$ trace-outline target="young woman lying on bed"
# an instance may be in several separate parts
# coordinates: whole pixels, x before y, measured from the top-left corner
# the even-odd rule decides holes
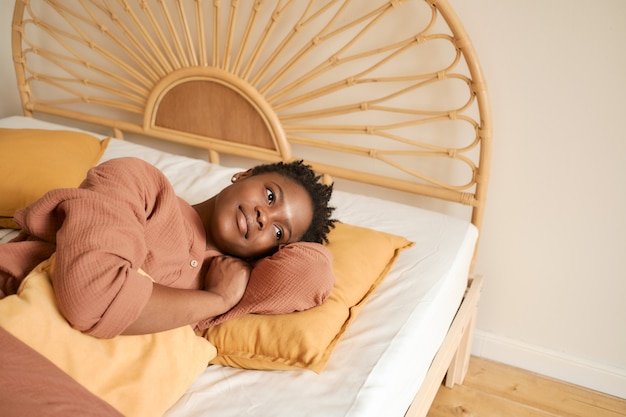
[[[20,281],[39,263],[55,254],[53,288],[61,311],[74,328],[97,337],[108,338],[121,334],[145,334],[171,329],[190,324],[202,329],[245,313],[284,313],[307,309],[320,304],[328,297],[334,282],[331,254],[322,244],[333,225],[332,208],[328,206],[333,187],[322,184],[310,167],[299,162],[261,165],[233,176],[232,183],[215,196],[193,206],[178,198],[164,175],[152,165],[135,158],[121,158],[109,161],[91,169],[78,189],[54,189],[14,216],[22,231],[13,241],[0,247],[0,297],[15,293]],[[300,274],[305,264],[313,265],[314,274]]]

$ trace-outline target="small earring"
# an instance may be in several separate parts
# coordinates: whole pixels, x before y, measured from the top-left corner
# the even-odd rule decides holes
[[[235,175],[231,178],[231,182],[233,183],[236,182],[237,178],[237,176]]]

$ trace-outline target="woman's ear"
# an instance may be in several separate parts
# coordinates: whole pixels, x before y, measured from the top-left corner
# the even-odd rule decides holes
[[[247,171],[241,172],[234,174],[232,178],[231,177],[231,182],[234,183],[251,175],[252,175],[252,169],[248,169]]]

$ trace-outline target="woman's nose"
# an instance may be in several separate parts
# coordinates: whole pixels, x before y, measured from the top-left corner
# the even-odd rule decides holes
[[[267,215],[264,210],[260,208],[256,208],[256,219],[260,229],[263,229],[264,227],[267,223]]]

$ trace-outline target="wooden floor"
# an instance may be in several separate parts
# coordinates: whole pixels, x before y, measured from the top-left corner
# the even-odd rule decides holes
[[[472,356],[468,373],[463,386],[456,386],[452,389],[441,386],[427,417],[611,417],[619,417],[626,416],[626,400],[621,399],[555,380],[505,365]]]

